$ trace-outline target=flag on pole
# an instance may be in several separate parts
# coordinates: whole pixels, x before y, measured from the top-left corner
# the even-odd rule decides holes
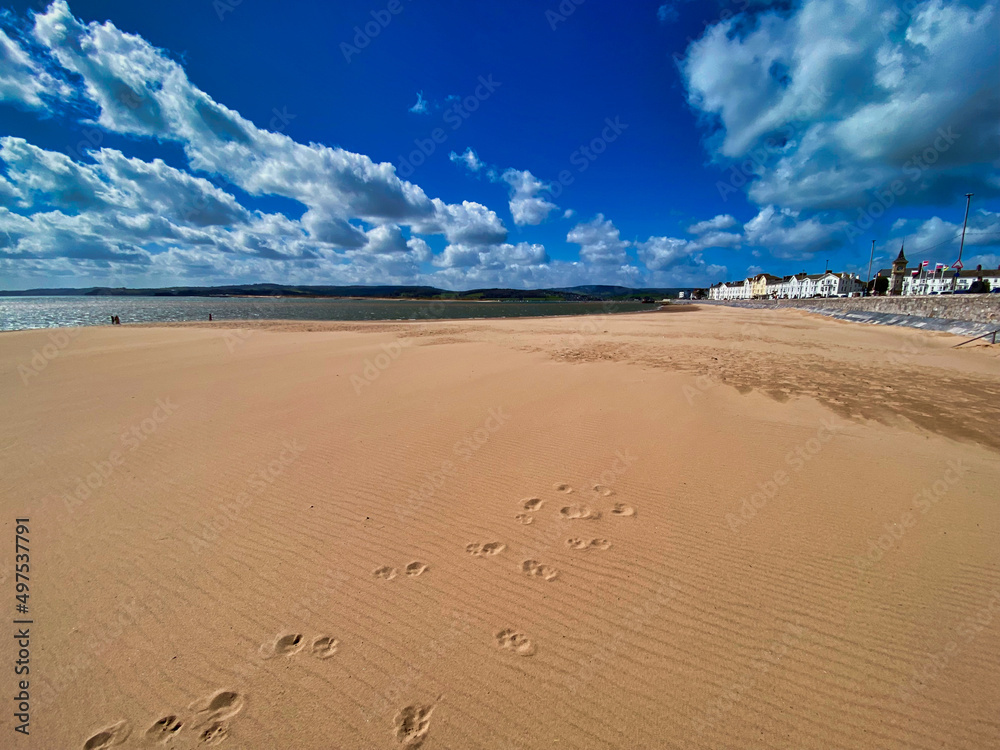
[[[923,267],[929,265],[929,261],[927,260],[923,261],[922,261],[920,265]]]

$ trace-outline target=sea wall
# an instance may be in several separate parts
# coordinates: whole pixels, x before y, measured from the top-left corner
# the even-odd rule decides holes
[[[901,297],[877,297],[783,300],[752,300],[714,301],[696,300],[696,304],[720,304],[740,307],[768,309],[788,307],[842,313],[851,311],[884,313],[990,324],[1000,327],[1000,293],[973,295],[968,294]]]

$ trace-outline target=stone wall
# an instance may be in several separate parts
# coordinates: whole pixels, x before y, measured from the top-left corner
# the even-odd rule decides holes
[[[783,300],[749,300],[717,301],[695,300],[695,303],[721,304],[749,308],[770,308],[793,307],[844,313],[848,311],[873,312],[975,322],[1000,326],[1000,293],[976,295],[965,294],[903,297],[877,297]]]

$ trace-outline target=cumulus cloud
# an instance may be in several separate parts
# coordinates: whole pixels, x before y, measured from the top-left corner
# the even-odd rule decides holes
[[[567,241],[580,245],[580,257],[582,261],[598,265],[610,265],[614,264],[623,265],[627,262],[627,250],[629,243],[621,239],[619,231],[610,220],[606,220],[602,214],[598,214],[592,221],[577,224],[567,235]]]
[[[838,235],[847,224],[842,220],[834,220],[825,223],[816,217],[805,218],[796,210],[787,208],[779,209],[774,206],[766,206],[752,219],[744,225],[744,238],[747,243],[767,249],[774,257],[789,259],[803,259],[811,257],[815,252],[831,249],[839,243]]]
[[[553,211],[559,209],[555,204],[542,198],[539,194],[548,189],[548,185],[542,182],[532,175],[530,171],[524,170],[508,169],[501,175],[501,179],[510,186],[511,190],[509,205],[513,219],[516,225],[520,226],[541,224],[549,215]]]
[[[957,259],[962,233],[962,222],[956,223],[946,221],[937,216],[924,220],[909,220],[894,228],[903,232],[890,241],[899,244],[905,241],[907,249],[907,257],[911,259],[936,259],[942,262],[949,262]],[[981,209],[970,213],[964,243],[966,253],[972,248],[1000,247],[1000,213]]]
[[[444,234],[450,243],[469,245],[486,245],[502,243],[507,239],[507,231],[497,214],[480,203],[465,201],[461,204],[450,205],[443,203],[439,198],[432,201],[434,213],[426,220],[414,223],[414,228],[421,234]]]
[[[899,203],[929,204],[952,197],[958,182],[981,196],[1000,194],[995,168],[983,155],[1000,153],[1000,90],[995,81],[1000,60],[998,0],[947,3],[925,0],[907,4],[908,14],[888,0],[805,0],[791,10],[775,9],[719,21],[691,46],[681,67],[691,103],[716,125],[706,144],[720,160],[752,158],[755,176],[747,191],[754,202],[803,209],[847,208],[870,201],[865,192],[888,185],[894,179],[910,179]]]
[[[477,172],[483,168],[484,164],[479,158],[475,151],[470,147],[468,147],[461,155],[453,151],[449,153],[449,158],[452,162],[461,164],[473,172]]]
[[[337,236],[347,230],[345,224],[354,219],[377,223],[447,222],[447,216],[440,216],[443,203],[431,201],[421,188],[399,178],[390,163],[375,163],[367,156],[318,144],[300,144],[281,132],[261,129],[234,111],[218,103],[190,82],[181,66],[140,37],[122,32],[111,24],[83,23],[74,18],[64,0],[56,0],[45,14],[36,16],[34,35],[65,68],[82,77],[85,95],[98,106],[98,124],[112,132],[177,141],[182,145],[193,169],[221,176],[252,195],[277,195],[295,199],[308,207],[312,224]],[[281,125],[295,115],[283,115]]]
[[[70,89],[66,84],[47,71],[26,52],[17,41],[0,28],[0,100],[17,104],[24,107],[36,109],[47,107],[42,95],[59,96],[68,96]]]
[[[543,245],[524,243],[511,244],[502,243],[490,246],[470,246],[459,244],[448,245],[442,254],[434,258],[433,263],[438,266],[446,268],[466,268],[475,266],[494,271],[505,269],[516,270],[523,267],[537,266],[550,262]]]
[[[688,231],[693,234],[700,234],[712,231],[720,231],[732,228],[738,224],[737,220],[732,216],[728,214],[723,214],[715,216],[711,219],[698,222],[689,227]]]

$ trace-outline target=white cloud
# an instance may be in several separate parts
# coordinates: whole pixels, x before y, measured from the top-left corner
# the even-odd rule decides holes
[[[504,242],[507,237],[507,232],[502,222],[494,212],[481,204],[464,200],[462,204],[449,205],[435,198],[432,203],[435,212],[425,220],[414,223],[414,227],[420,234],[434,234],[443,233],[450,243],[467,245],[476,244],[490,245]]]
[[[483,168],[484,164],[479,158],[475,151],[471,147],[467,147],[466,151],[460,155],[453,151],[449,153],[449,158],[452,162],[462,164],[473,172],[477,172]]]
[[[847,224],[844,220],[836,220],[825,223],[816,218],[803,218],[798,211],[790,209],[779,209],[774,206],[766,206],[744,226],[744,235],[746,243],[764,248],[777,258],[788,258],[803,259],[811,257],[813,253],[834,248],[839,242],[838,235]]]
[[[619,231],[610,220],[606,220],[602,214],[598,214],[591,222],[578,223],[567,235],[567,241],[580,245],[580,257],[582,261],[598,265],[627,264],[627,259],[626,249],[630,244],[626,241],[621,240]]]
[[[742,15],[717,23],[690,47],[682,68],[691,103],[719,126],[706,142],[719,159],[747,160],[754,164],[748,194],[757,204],[816,209],[851,207],[871,201],[865,192],[886,186],[896,179],[904,180],[907,189],[896,201],[924,205],[953,197],[956,181],[981,196],[1000,194],[995,168],[984,155],[999,153],[1000,90],[995,78],[1000,61],[998,0],[968,3],[916,0],[906,15],[890,0],[804,0],[790,10],[779,8],[758,12],[752,20]]]
[[[693,234],[700,234],[711,231],[719,231],[729,229],[737,225],[738,221],[732,216],[728,214],[720,214],[711,219],[698,222],[689,227],[688,231]]]
[[[171,140],[181,143],[193,169],[220,175],[252,195],[280,195],[299,201],[308,208],[309,222],[321,235],[336,237],[352,233],[346,224],[355,219],[376,223],[390,222],[407,224],[445,222],[440,202],[432,202],[419,187],[400,179],[390,163],[375,163],[367,156],[317,144],[304,145],[277,131],[261,129],[192,85],[181,66],[137,36],[122,32],[111,24],[83,24],[73,17],[64,0],[56,0],[45,14],[36,17],[35,35],[64,67],[82,76],[85,94],[99,106],[98,124],[113,132]],[[282,112],[272,118],[271,127],[280,131],[295,115]]]
[[[46,105],[42,95],[67,96],[70,88],[45,70],[25,52],[17,41],[0,28],[0,101],[11,102],[29,108],[45,109]]]
[[[412,113],[421,114],[428,114],[428,103],[424,98],[422,92],[417,92],[417,101],[408,111]]]
[[[501,175],[501,179],[511,187],[511,193],[509,205],[514,222],[517,226],[536,225],[541,224],[549,215],[553,211],[559,209],[555,204],[539,196],[542,191],[547,190],[549,186],[536,178],[527,170],[521,171],[514,169],[508,169]]]
[[[936,259],[942,262],[950,262],[956,259],[961,242],[962,224],[945,221],[939,217],[934,216],[922,221],[909,221],[904,225],[893,229],[906,229],[904,233],[896,235],[890,242],[897,244],[906,241],[908,259]],[[1000,213],[981,209],[970,212],[964,245],[966,253],[970,248],[983,247],[1000,247]]]

